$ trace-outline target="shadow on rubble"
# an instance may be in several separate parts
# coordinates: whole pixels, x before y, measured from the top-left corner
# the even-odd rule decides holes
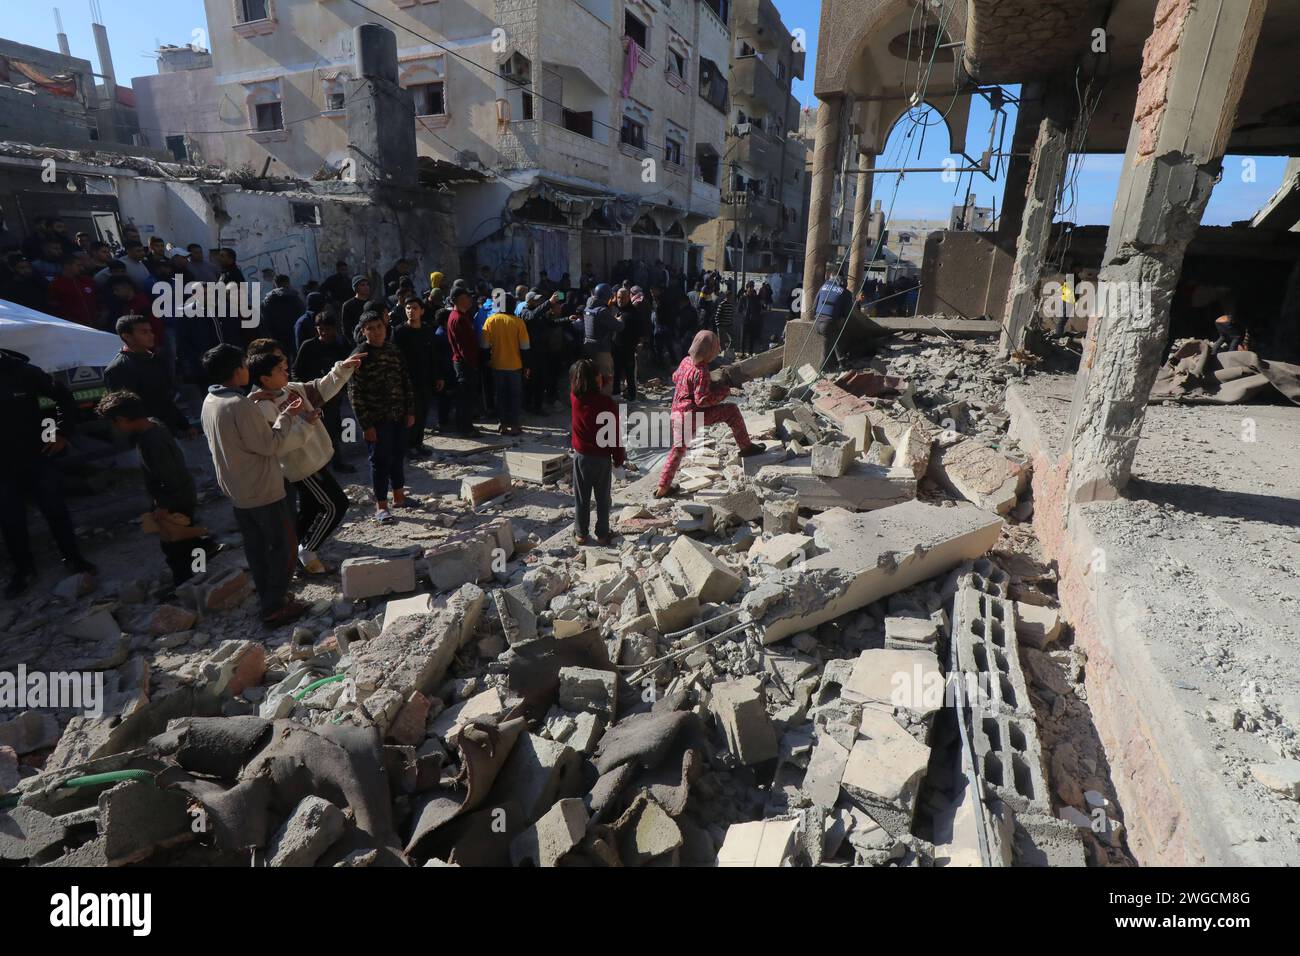
[[[1226,517],[1270,524],[1300,526],[1300,502],[1293,498],[1222,490],[1206,485],[1151,481],[1135,478],[1129,484],[1126,497],[1131,500],[1143,500],[1158,504],[1169,504],[1184,512],[1209,517]]]

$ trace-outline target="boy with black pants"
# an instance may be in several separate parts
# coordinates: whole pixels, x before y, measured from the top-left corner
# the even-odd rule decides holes
[[[343,520],[351,502],[327,468],[334,453],[333,442],[323,419],[323,409],[343,388],[363,359],[359,354],[336,363],[323,377],[307,382],[290,382],[287,362],[280,353],[262,353],[249,360],[249,374],[255,390],[249,395],[270,425],[293,400],[302,402],[301,427],[306,433],[302,446],[281,453],[280,460],[285,480],[293,486],[297,503],[298,562],[307,575],[321,575],[328,572],[317,553]]]
[[[159,528],[160,547],[173,576],[173,586],[183,583],[195,575],[194,562],[200,549],[209,558],[221,549],[215,540],[194,525],[198,502],[194,480],[188,469],[182,452],[166,423],[159,419],[149,417],[142,399],[131,391],[115,391],[104,396],[98,404],[97,413],[109,422],[114,431],[128,436],[138,451],[153,510],[152,517]]]
[[[579,546],[588,545],[591,501],[594,497],[596,509],[596,539],[603,547],[611,544],[610,520],[613,467],[623,465],[627,457],[621,444],[617,403],[602,391],[609,382],[591,359],[581,359],[572,366],[570,374],[571,409],[571,429],[573,453],[573,484],[575,499],[575,541]]]
[[[357,327],[364,340],[356,352],[365,356],[365,362],[354,374],[348,386],[349,398],[368,446],[371,474],[376,506],[376,520],[383,524],[395,520],[388,509],[388,491],[391,484],[394,507],[419,506],[419,501],[405,494],[404,462],[408,441],[408,430],[415,422],[413,391],[401,353],[395,346],[387,343],[387,323],[379,312],[368,312],[361,316]]]
[[[280,454],[303,445],[306,429],[297,426],[304,405],[297,398],[286,407],[269,427],[260,410],[243,392],[250,378],[242,349],[226,343],[207,350],[202,359],[205,374],[213,382],[204,401],[201,418],[214,463],[218,485],[231,501],[244,543],[246,557],[260,601],[263,624],[270,629],[294,622],[307,608],[288,595],[296,559],[296,539],[292,516],[285,499],[285,483],[279,463]]]

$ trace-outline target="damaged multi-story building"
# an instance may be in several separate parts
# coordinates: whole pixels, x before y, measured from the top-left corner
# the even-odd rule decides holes
[[[718,216],[731,35],[727,0],[661,4],[652,0],[538,0],[524,3],[486,0],[433,4],[411,0],[376,0],[369,4],[322,4],[316,0],[207,0],[218,115],[227,165],[304,178],[348,176],[348,137],[343,121],[353,58],[352,29],[370,21],[392,28],[398,39],[398,83],[414,97],[418,163],[425,176],[456,192],[456,241],[467,267],[488,266],[503,276],[519,273],[578,276],[585,266],[604,276],[622,259],[661,260],[683,270],[701,267],[701,249],[687,240],[697,226]]]

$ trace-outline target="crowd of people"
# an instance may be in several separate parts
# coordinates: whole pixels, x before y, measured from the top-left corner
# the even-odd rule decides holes
[[[293,621],[305,610],[289,595],[292,576],[330,573],[318,553],[343,520],[350,503],[335,474],[354,472],[341,453],[347,441],[365,441],[376,522],[395,521],[393,511],[422,505],[406,490],[405,463],[428,453],[427,430],[467,437],[483,435],[476,422],[495,419],[501,435],[520,435],[523,414],[551,414],[568,391],[574,454],[575,536],[585,544],[595,503],[597,540],[608,541],[611,469],[626,460],[618,442],[597,441],[596,416],[622,413],[613,396],[632,403],[647,372],[672,376],[674,437],[689,414],[729,424],[744,455],[756,452],[735,407],[722,402],[729,390],[708,381],[708,367],[737,323],[745,352],[766,348],[761,327],[772,289],[754,282],[738,290],[715,272],[688,281],[659,262],[641,272],[621,262],[608,283],[598,281],[589,265],[575,285],[568,275],[508,286],[483,267],[472,278],[449,281],[442,271],[417,278],[411,261],[401,258],[384,275],[355,273],[341,260],[330,276],[295,289],[288,276],[275,275],[254,323],[237,314],[190,315],[154,306],[157,282],[246,284],[235,250],[190,244],[183,251],[154,236],[146,246],[129,226],[116,250],[49,219],[24,246],[4,256],[0,284],[4,298],[119,337],[122,349],[103,374],[108,392],[96,410],[138,452],[150,505],[148,529],[156,533],[175,588],[197,572],[220,547],[201,524],[195,487],[178,440],[198,438],[199,429],[179,407],[180,386],[187,382],[207,388],[200,417],[219,487],[232,505],[265,623],[273,628]],[[77,423],[67,391],[18,354],[0,356],[0,416],[21,434],[23,453],[0,469],[4,536],[15,570],[5,594],[21,594],[35,579],[25,511],[28,500],[38,504],[68,565],[84,573],[96,570],[79,553],[51,461]],[[40,395],[56,403],[55,439],[36,433]],[[666,466],[659,494],[672,494],[679,449]]]

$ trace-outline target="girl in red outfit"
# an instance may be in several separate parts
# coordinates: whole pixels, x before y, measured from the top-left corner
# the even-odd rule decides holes
[[[609,523],[612,494],[612,469],[625,463],[625,451],[621,444],[619,407],[603,390],[609,383],[608,377],[599,373],[593,360],[583,359],[573,363],[570,373],[572,422],[573,482],[575,501],[575,541],[580,546],[588,544],[591,499],[596,498],[596,539],[604,547],[612,542]]]
[[[697,333],[686,356],[672,376],[675,388],[671,409],[672,445],[655,494],[656,499],[668,496],[675,491],[673,480],[696,428],[725,422],[730,428],[743,458],[766,450],[762,444],[751,441],[739,409],[733,404],[722,402],[730,393],[730,384],[725,381],[717,383],[711,382],[708,365],[722,350],[717,334],[706,330]]]

